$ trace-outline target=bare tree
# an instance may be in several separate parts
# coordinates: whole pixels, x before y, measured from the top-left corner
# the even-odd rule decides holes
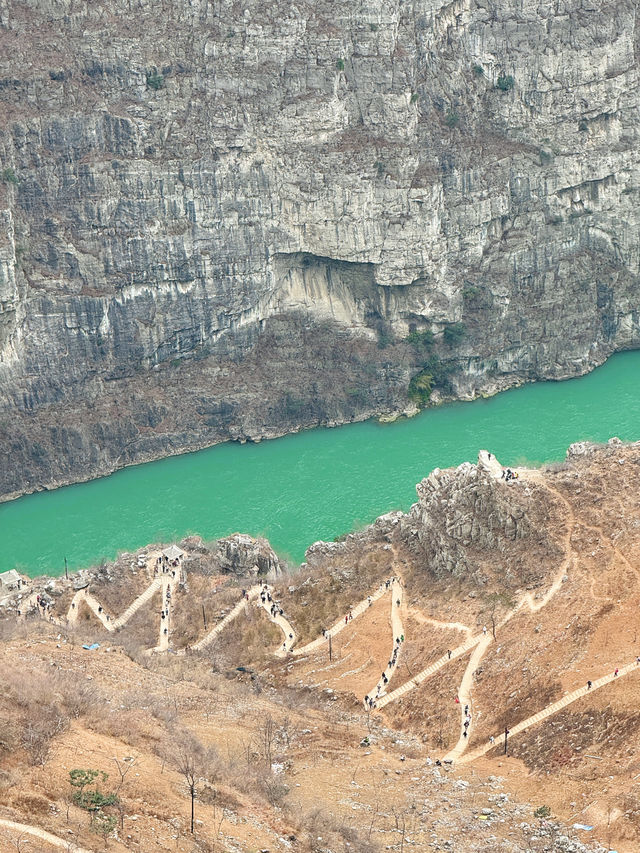
[[[274,742],[276,738],[276,727],[273,718],[268,714],[259,730],[260,739],[263,755],[267,768],[270,769],[273,762],[273,752]]]
[[[127,775],[137,764],[137,760],[132,757],[128,757],[120,761],[116,756],[111,759],[115,763],[119,776],[119,780],[117,784],[115,792],[118,797],[117,806],[120,818],[120,830],[124,831],[125,806],[121,798],[119,797],[120,791],[124,784]]]
[[[199,740],[187,732],[177,742],[171,751],[169,758],[176,770],[182,775],[188,790],[191,802],[190,832],[194,834],[195,810],[195,800],[197,796],[197,786],[202,777],[205,754],[205,750]]]

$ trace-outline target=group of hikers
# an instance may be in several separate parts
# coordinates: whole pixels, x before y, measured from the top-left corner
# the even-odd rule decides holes
[[[376,688],[375,698],[367,694],[364,698],[365,707],[373,710],[376,706],[376,701],[379,697],[384,687],[388,684],[389,680],[388,671],[394,669],[396,665],[401,644],[404,642],[404,633],[400,637],[395,639],[393,651],[391,657],[388,662],[387,667],[381,674],[381,679]]]
[[[171,594],[171,589],[168,585],[166,592],[165,609],[161,612],[162,620],[169,619],[170,610]],[[163,627],[163,634],[168,636],[168,620],[167,622],[167,626]],[[175,571],[173,574],[175,575]]]
[[[284,618],[284,612],[283,610],[276,601],[274,601],[268,587],[268,584],[265,582],[259,596],[264,607],[269,606],[269,611],[272,619],[275,621],[279,616]],[[288,639],[290,642],[294,640],[294,634],[290,631],[288,634]],[[287,640],[285,640],[282,645],[282,651],[287,652]],[[249,597],[246,590],[242,590],[243,597],[248,601]]]

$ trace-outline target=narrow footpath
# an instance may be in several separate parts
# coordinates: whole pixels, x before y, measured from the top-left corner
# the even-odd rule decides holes
[[[68,839],[63,839],[46,831],[34,826],[19,823],[4,819],[0,819],[0,827],[18,833],[18,838],[25,833],[34,836],[51,845],[73,853],[91,853],[93,852],[77,845]],[[16,850],[23,849],[17,845],[13,842]],[[27,844],[26,840],[23,840],[23,844]]]
[[[404,632],[401,611],[404,595],[404,590],[399,578],[393,577],[390,584],[391,604],[390,618],[392,637],[392,649],[388,663],[375,687],[364,697],[365,708],[377,706],[380,697],[384,695],[387,685],[391,680],[400,660],[404,638]],[[368,704],[373,701],[373,706]]]
[[[610,673],[592,682],[590,689],[587,685],[573,691],[545,708],[541,711],[519,723],[509,730],[509,738],[513,737],[556,713],[576,701],[611,683],[629,674],[640,671],[640,663],[636,660],[620,668],[618,674]],[[457,762],[461,764],[473,761],[498,746],[505,732],[501,732],[494,736],[494,744],[490,740],[484,745],[469,752]]]

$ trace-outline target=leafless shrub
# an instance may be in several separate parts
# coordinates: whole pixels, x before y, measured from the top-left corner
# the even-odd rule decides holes
[[[51,706],[42,706],[38,709],[34,708],[30,709],[30,717],[26,722],[21,736],[20,745],[25,750],[32,765],[44,766],[48,756],[52,739],[65,730],[68,724],[68,718]]]

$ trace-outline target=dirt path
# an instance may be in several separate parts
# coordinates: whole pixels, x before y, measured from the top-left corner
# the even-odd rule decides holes
[[[573,691],[545,708],[541,711],[519,723],[509,730],[509,736],[513,737],[561,710],[581,698],[633,672],[640,672],[640,665],[636,659],[634,661],[620,668],[617,675],[610,673],[592,682],[591,689],[586,685]],[[483,746],[475,749],[461,758],[458,763],[467,763],[474,760],[490,751],[496,745],[490,741]],[[499,741],[503,735],[503,731],[495,736],[494,740]]]
[[[260,602],[256,602],[256,606],[262,607],[267,614],[270,620],[280,628],[284,636],[283,644],[273,653],[279,657],[283,657],[290,653],[296,641],[296,635],[292,626],[280,611],[277,603],[265,596],[263,602],[261,593]],[[262,591],[271,594],[270,587],[265,586]],[[275,607],[276,612],[272,614],[272,607]]]
[[[424,624],[428,624],[441,629],[447,629],[459,631],[466,634],[469,639],[472,635],[472,629],[468,626],[462,623],[456,622],[444,622],[424,615],[416,608],[410,608],[409,612],[413,619],[418,622]]]
[[[23,834],[28,834],[36,837],[55,847],[57,847],[73,853],[91,853],[93,852],[79,846],[68,840],[64,840],[59,837],[37,827],[27,825],[4,819],[0,819],[0,828],[8,829],[18,833],[18,837]]]
[[[171,631],[171,615],[174,595],[179,582],[179,578],[178,573],[174,576],[167,574],[162,575],[161,617],[159,627],[159,639],[158,644],[155,648],[148,650],[147,654],[159,653],[168,651]]]
[[[392,650],[389,661],[376,685],[364,698],[365,709],[370,699],[377,704],[380,696],[384,696],[387,685],[391,680],[400,660],[404,636],[402,617],[402,607],[404,596],[404,590],[402,584],[398,578],[394,577],[391,582],[391,609],[390,616],[392,639]]]
[[[466,750],[469,740],[474,712],[471,696],[471,689],[475,672],[488,647],[493,641],[493,636],[489,633],[482,637],[476,646],[471,656],[458,689],[458,695],[461,718],[459,739],[455,747],[445,756],[445,760],[455,760]],[[469,708],[470,714],[465,714],[465,708]],[[465,723],[468,719],[468,723],[465,729]]]
[[[344,616],[339,620],[321,636],[301,647],[294,649],[292,654],[296,656],[310,653],[320,648],[326,642],[328,642],[329,636],[334,637],[344,629],[350,620],[346,621]],[[381,584],[370,596],[363,600],[350,611],[353,620],[364,613],[372,603],[378,600],[390,590],[392,582],[392,578]]]
[[[108,631],[113,632],[115,629],[115,622],[105,613],[103,608],[99,601],[89,593],[87,589],[81,589],[74,595],[67,614],[67,619],[69,624],[73,624],[77,623],[79,614],[80,604],[84,602]]]
[[[212,643],[215,639],[226,627],[233,620],[241,613],[251,600],[255,599],[260,593],[262,589],[262,585],[256,585],[247,591],[247,597],[242,597],[227,615],[219,622],[200,640],[190,647],[193,650],[198,651],[205,648]]]

